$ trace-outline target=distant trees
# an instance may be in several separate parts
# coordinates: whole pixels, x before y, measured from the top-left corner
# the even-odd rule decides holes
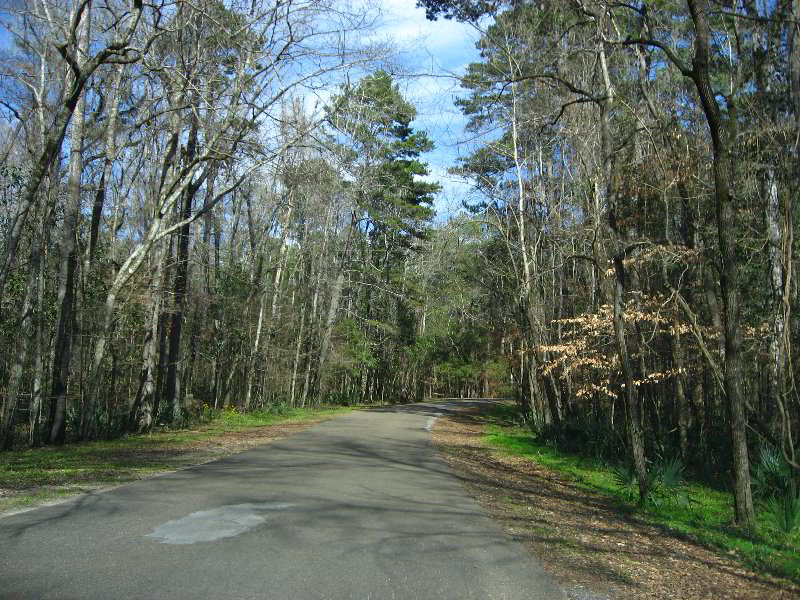
[[[0,445],[44,444],[146,431],[157,425],[178,425],[205,412],[227,408],[256,410],[268,404],[398,400],[423,397],[432,360],[419,341],[425,330],[425,246],[432,230],[434,184],[423,180],[428,171],[420,156],[434,146],[428,136],[411,125],[417,113],[390,75],[371,66],[387,49],[358,40],[358,32],[371,30],[377,15],[319,1],[299,2],[125,4],[95,0],[69,5],[47,2],[22,3],[4,21],[13,42],[4,79],[2,181],[3,268]]]
[[[433,213],[433,196],[439,185],[420,181],[415,177],[427,175],[427,170],[418,157],[434,146],[425,132],[414,131],[410,125],[416,114],[415,109],[404,99],[388,74],[380,71],[365,78],[356,86],[343,88],[334,103],[339,110],[331,117],[337,143],[341,144],[344,166],[352,181],[354,227],[358,235],[354,239],[353,257],[349,261],[352,271],[347,292],[350,318],[354,319],[364,338],[364,343],[374,362],[374,369],[360,374],[362,390],[372,389],[370,396],[386,399],[421,396],[419,377],[415,374],[416,382],[404,379],[410,374],[405,360],[415,343],[419,327],[416,307],[420,304],[418,281],[413,265],[428,234]]]

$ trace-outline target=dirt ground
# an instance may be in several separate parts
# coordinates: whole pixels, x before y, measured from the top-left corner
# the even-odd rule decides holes
[[[444,458],[478,501],[558,579],[571,597],[577,599],[716,599],[800,599],[800,588],[749,571],[735,561],[620,511],[609,501],[578,487],[560,474],[541,467],[524,458],[510,456],[491,450],[483,440],[483,425],[474,408],[438,419],[433,431],[434,441]]]

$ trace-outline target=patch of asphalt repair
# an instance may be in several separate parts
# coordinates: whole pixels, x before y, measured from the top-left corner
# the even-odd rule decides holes
[[[246,503],[242,504],[222,506],[213,509],[195,512],[183,518],[167,522],[155,528],[151,533],[146,536],[157,540],[164,544],[170,544],[181,545],[215,541],[225,538],[233,537],[260,525],[266,522],[266,517],[260,514],[264,512],[282,510],[294,507],[292,503],[267,503],[263,504]]]

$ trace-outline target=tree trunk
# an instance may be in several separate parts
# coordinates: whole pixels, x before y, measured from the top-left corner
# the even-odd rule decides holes
[[[84,139],[85,111],[85,96],[82,92],[76,100],[72,122],[67,189],[65,200],[64,224],[59,265],[59,278],[56,340],[50,404],[50,443],[61,444],[65,442],[67,389],[74,341],[75,303],[75,273],[77,265],[77,234],[81,208],[81,177],[83,169],[82,150]],[[82,21],[79,36],[79,52],[85,56],[88,52],[91,15],[91,3],[89,3]],[[83,430],[83,421],[89,422],[92,416],[81,413],[81,425]]]
[[[691,77],[696,86],[712,139],[714,192],[718,238],[721,257],[720,281],[724,308],[725,356],[725,390],[728,409],[734,468],[734,483],[735,517],[739,525],[749,528],[754,524],[754,510],[750,483],[749,460],[746,433],[746,419],[743,393],[744,379],[741,351],[740,296],[738,285],[738,260],[736,254],[735,215],[730,189],[733,173],[721,112],[711,85],[709,71],[709,29],[707,17],[707,3],[702,0],[687,0],[695,30],[694,52]]]
[[[671,338],[672,363],[675,381],[675,393],[678,433],[678,442],[681,458],[684,464],[688,464],[689,456],[689,443],[688,438],[689,416],[684,383],[685,377],[685,372],[680,326],[677,316],[677,307],[675,307],[676,317],[673,323],[673,332]]]
[[[44,311],[45,279],[45,264],[46,250],[49,240],[47,222],[48,213],[46,210],[42,223],[41,246],[44,251],[40,252],[38,264],[38,279],[36,309],[36,316],[34,369],[29,419],[30,426],[29,433],[29,443],[32,445],[40,443],[41,408],[43,396],[45,354],[44,335],[44,324],[45,320]]]
[[[246,384],[245,397],[243,407],[244,411],[249,411],[251,406],[251,400],[254,376],[257,358],[259,352],[261,336],[264,318],[266,299],[267,295],[265,290],[259,291],[259,310],[255,332],[254,340],[251,348],[246,377]],[[261,288],[261,281],[254,283]]]
[[[162,241],[160,251],[156,252],[155,260],[155,269],[151,279],[150,296],[149,321],[143,342],[142,363],[139,387],[129,415],[129,430],[140,432],[149,431],[153,423],[153,414],[156,380],[159,320],[161,312],[161,302],[162,296],[160,288],[163,276],[163,268],[166,251]]]
[[[123,70],[121,65],[116,65],[111,80],[111,99],[106,134],[106,145],[103,169],[93,204],[90,231],[90,241],[88,251],[86,272],[88,273],[94,260],[99,234],[99,228],[106,196],[107,188],[112,176],[112,168],[118,152],[116,142],[120,99]]]
[[[281,244],[272,288],[273,292],[268,329],[270,333],[274,327],[282,278],[288,247],[287,242],[290,226],[293,207],[290,192],[288,202],[281,219]],[[251,349],[246,380],[246,386],[244,407],[246,411],[250,409],[253,384],[257,356],[260,351],[263,324],[265,315],[267,290],[263,289],[259,291],[259,313],[256,327],[254,343]],[[260,280],[254,284],[261,287]]]
[[[626,254],[618,219],[618,198],[614,183],[613,146],[610,120],[615,101],[615,91],[611,81],[606,59],[605,42],[599,40],[599,65],[606,92],[606,98],[599,102],[603,174],[603,184],[596,187],[597,194],[608,208],[608,228],[614,253],[612,260],[614,276],[612,307],[612,320],[617,353],[622,371],[624,385],[623,396],[625,407],[629,445],[639,485],[639,504],[646,503],[649,492],[649,479],[647,473],[639,397],[635,387],[632,367],[626,337],[623,300],[626,275],[624,261]]]
[[[306,309],[304,304],[301,308],[301,316],[295,348],[289,399],[290,399],[290,405],[295,406],[295,400],[297,385],[297,377],[304,332],[306,317]]]
[[[333,328],[340,302],[342,289],[344,284],[344,265],[341,265],[339,272],[334,282],[320,348],[318,364],[319,380],[319,391],[320,399],[324,400],[328,390],[329,375],[326,368],[326,364],[329,352]]]
[[[181,380],[182,376],[181,353],[181,344],[185,305],[188,285],[190,229],[189,219],[192,213],[192,206],[199,184],[190,181],[181,197],[182,201],[179,212],[179,220],[187,222],[177,231],[177,255],[174,288],[174,302],[170,320],[169,341],[165,396],[169,406],[171,422],[178,422],[181,417]],[[198,138],[198,122],[195,108],[192,113],[186,156],[187,164],[196,158]]]
[[[16,350],[8,381],[6,387],[6,393],[0,416],[0,450],[9,449],[13,442],[13,428],[22,379],[23,371],[27,361],[28,348],[33,332],[33,307],[36,290],[43,284],[39,278],[40,247],[38,240],[32,240],[32,245],[28,276],[21,311],[19,330],[20,334],[16,341]]]

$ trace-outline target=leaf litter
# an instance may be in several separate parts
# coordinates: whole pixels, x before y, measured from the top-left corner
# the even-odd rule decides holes
[[[562,585],[572,599],[654,600],[681,599],[747,600],[800,598],[800,588],[788,582],[749,570],[733,559],[621,510],[611,499],[581,488],[562,474],[539,465],[529,459],[493,450],[484,439],[484,427],[479,408],[468,408],[438,419],[433,430],[433,439],[442,456],[488,513],[503,525]]]

